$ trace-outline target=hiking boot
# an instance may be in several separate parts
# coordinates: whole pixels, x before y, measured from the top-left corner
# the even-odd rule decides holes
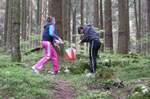
[[[38,70],[33,66],[32,68],[33,70],[36,74],[40,74]]]

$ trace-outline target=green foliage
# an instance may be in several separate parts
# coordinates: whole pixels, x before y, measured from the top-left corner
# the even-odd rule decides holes
[[[24,68],[16,66],[10,66],[12,67],[2,68],[0,70],[0,90],[2,93],[6,93],[9,97],[14,97],[15,99],[19,99],[24,98],[22,99],[41,98],[45,98],[53,96],[51,95],[53,94],[46,90],[47,87],[51,87],[55,85],[54,84],[52,81],[52,78],[51,78],[47,76],[38,75],[34,73],[32,73],[31,69],[27,68]]]
[[[150,98],[150,94],[149,90],[150,92],[150,88],[142,84],[137,84],[131,93],[130,92],[129,99],[149,99]]]
[[[113,77],[114,76],[114,72],[113,68],[109,67],[105,67],[107,66],[103,67],[97,70],[96,76],[96,80],[99,79],[108,79]]]
[[[71,73],[76,74],[80,74],[84,72],[80,67],[76,67],[73,66],[68,68],[69,69]]]
[[[10,60],[10,56],[9,55],[5,55],[0,53],[0,67],[4,67],[8,65]]]

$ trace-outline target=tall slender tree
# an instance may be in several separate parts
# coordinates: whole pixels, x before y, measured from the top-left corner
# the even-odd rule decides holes
[[[73,21],[72,30],[73,28],[72,34],[74,35],[73,38],[73,42],[76,42],[76,35],[75,37],[76,29],[76,14],[77,10],[76,12],[77,8],[77,2],[78,1],[74,0],[73,13]]]
[[[94,0],[94,26],[98,28],[99,26],[99,10],[97,9],[99,9],[98,5],[98,3],[99,5],[98,0]]]
[[[134,8],[135,16],[136,28],[136,40],[137,42],[140,38],[139,37],[139,25],[138,21],[139,23],[138,19],[137,8],[137,2],[138,1],[134,0]],[[140,47],[139,49],[139,44],[140,43],[136,42],[136,49],[138,53],[139,51]]]
[[[81,26],[85,25],[84,24],[84,0],[81,0]]]
[[[5,20],[4,33],[4,43],[3,44],[6,48],[7,42],[7,38],[8,28],[7,24],[8,26],[8,16],[9,4],[9,0],[6,0],[6,4],[5,13]]]
[[[26,13],[27,15],[26,10],[26,0],[22,0],[22,14],[21,19],[22,17],[22,21],[21,24],[22,22],[21,26],[22,30],[21,28],[22,31],[21,34],[22,32],[21,37],[24,39],[22,40],[26,40]]]
[[[148,27],[147,26],[148,30],[147,28],[148,32],[148,39],[150,39],[150,0],[147,0],[147,15]],[[150,52],[150,42],[149,40],[148,47],[148,52]]]
[[[103,0],[100,0],[100,28],[102,31],[104,27],[103,26]],[[103,53],[104,49],[104,44],[101,44],[101,50]],[[102,38],[104,38],[104,33],[102,32],[100,36]]]
[[[13,9],[12,8],[13,4],[12,6],[13,2],[14,1],[10,0],[9,3],[8,16],[8,21],[9,25],[8,23],[7,36],[7,44],[9,49],[11,49],[12,35],[12,13]]]
[[[66,7],[67,3],[67,0],[63,0],[62,5],[62,33],[64,34],[63,37],[64,40],[67,40],[67,5]]]
[[[67,38],[69,41],[69,42],[73,41],[71,39],[71,31],[70,27],[71,19],[71,0],[67,0],[67,33],[68,31],[67,35],[68,33]]]
[[[141,0],[139,0],[139,23],[138,21],[139,25],[139,32],[138,36],[139,40],[139,52],[141,52],[141,47],[142,49],[141,42]]]
[[[13,32],[12,37],[12,45],[11,49],[12,55],[12,61],[15,62],[20,62],[21,60],[20,44],[20,0],[14,0],[13,5],[13,30],[12,34]]]
[[[63,36],[62,29],[63,27],[62,20],[63,22],[62,17],[62,2],[64,1],[60,0],[52,0],[52,7],[51,5],[52,9],[52,13],[51,11],[53,17],[54,16],[56,19],[56,26],[55,33],[62,38],[63,38]],[[63,56],[64,50],[62,45],[61,50],[59,54]]]
[[[118,4],[119,16],[119,32],[118,37],[119,35],[118,42],[118,52],[121,53],[128,53],[128,32],[127,34],[128,30],[127,31],[128,27],[127,29],[128,24],[127,26],[128,23],[127,22],[129,21],[127,17],[127,13],[128,15],[127,10],[127,0],[118,0]]]
[[[86,24],[90,23],[89,22],[89,14],[90,14],[89,10],[86,10],[86,17],[85,15],[86,19]],[[88,0],[86,4],[86,9],[90,9]]]
[[[111,11],[112,13],[111,8],[111,0],[106,0],[105,3],[105,47],[107,50],[111,50],[112,52],[113,48],[113,42],[112,29],[112,18]]]
[[[128,46],[128,51],[130,51],[130,46],[129,48],[130,44],[130,28],[129,15],[129,0],[126,1],[127,11],[125,12],[127,16],[127,20],[126,18],[127,22],[127,38],[128,42],[127,40]]]

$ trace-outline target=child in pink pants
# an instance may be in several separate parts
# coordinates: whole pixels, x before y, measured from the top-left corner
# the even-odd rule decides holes
[[[56,74],[58,71],[58,57],[57,53],[54,48],[53,45],[53,41],[56,40],[60,42],[61,44],[62,42],[62,40],[56,35],[55,34],[55,18],[50,16],[46,18],[48,19],[46,20],[47,22],[44,26],[44,30],[42,36],[42,43],[41,41],[43,48],[44,46],[45,52],[45,56],[36,64],[31,68],[35,71],[35,73],[39,74],[39,73],[38,69],[42,68],[51,58],[52,62],[53,70],[52,74]]]

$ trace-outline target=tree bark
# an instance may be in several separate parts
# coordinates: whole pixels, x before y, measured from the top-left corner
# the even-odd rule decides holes
[[[48,15],[51,16],[51,11],[52,13],[51,8],[52,0],[48,0]]]
[[[9,3],[8,16],[8,24],[9,22],[8,26],[7,37],[7,45],[9,49],[11,49],[12,35],[12,13],[13,9],[12,8],[13,4],[12,6],[13,2],[14,1],[10,0]]]
[[[13,32],[12,37],[12,45],[11,49],[12,53],[12,61],[15,62],[21,62],[21,58],[20,45],[20,0],[14,0],[14,1],[13,5],[14,3],[13,8],[13,30],[12,34]]]
[[[22,26],[21,24],[22,28],[22,35],[21,36],[24,41],[26,40],[26,13],[27,15],[26,10],[26,0],[22,0]]]
[[[138,36],[139,40],[139,52],[140,54],[142,49],[141,42],[141,0],[139,0],[139,32]]]
[[[137,40],[136,45],[136,51],[139,52],[139,42],[138,44],[139,36],[139,25],[138,21],[137,8],[137,4],[136,0],[134,0],[134,8],[135,16],[136,28],[136,42]]]
[[[73,23],[72,30],[73,28],[72,35],[74,35],[73,38],[73,43],[76,42],[76,35],[75,37],[76,31],[76,12],[77,4],[76,0],[74,0],[73,13]]]
[[[147,15],[148,27],[147,26],[148,30],[147,28],[148,34],[148,41],[150,37],[150,0],[147,0]],[[150,52],[150,40],[147,45],[148,45],[148,52]]]
[[[103,0],[100,0],[100,29],[103,30],[104,29],[103,24]],[[100,49],[103,53],[104,51],[104,44],[101,44],[101,47]],[[100,38],[104,38],[104,33],[101,33]]]
[[[62,3],[62,23],[63,29],[62,27],[63,39],[66,40],[67,40],[67,20],[68,22],[67,17],[67,0],[63,0]]]
[[[55,32],[59,37],[63,38],[62,27],[63,29],[62,20],[62,2],[64,1],[58,0],[52,0],[52,16],[54,16],[56,20],[56,26],[55,24],[56,28],[55,26]],[[62,45],[61,47],[61,52],[60,50],[59,55],[63,56],[64,54],[64,49]]]
[[[112,13],[111,8],[111,0],[106,0],[105,3],[105,49],[111,51],[113,51],[113,42],[112,29],[112,18],[111,11]]]
[[[127,38],[128,42],[127,40],[128,46],[128,51],[130,51],[129,47],[130,49],[129,45],[130,47],[130,29],[129,16],[129,0],[127,0],[126,3],[127,9],[126,13],[127,17]]]
[[[125,54],[128,53],[128,33],[126,32],[128,32],[127,28],[128,24],[127,26],[127,21],[129,21],[127,17],[127,11],[126,0],[118,0],[118,4],[119,16],[119,31],[118,46],[118,52],[121,53]]]
[[[8,41],[7,40],[8,26],[8,16],[9,2],[11,1],[7,0],[6,0],[6,4],[5,13],[5,21],[4,25],[5,23],[4,28],[4,41],[3,45],[6,47]]]
[[[98,8],[99,10],[98,6],[99,2],[98,4],[98,0],[94,0],[94,27],[97,27],[98,29],[99,25],[99,13]]]
[[[71,19],[71,0],[67,0],[67,8],[68,6],[67,10],[68,14],[67,12],[68,16],[67,17],[67,31],[68,32],[67,35],[68,33],[67,38],[71,44],[72,40],[71,39],[71,31],[70,27]]]
[[[81,0],[81,26],[85,25],[84,24],[84,11],[83,13],[84,9],[84,0]]]

